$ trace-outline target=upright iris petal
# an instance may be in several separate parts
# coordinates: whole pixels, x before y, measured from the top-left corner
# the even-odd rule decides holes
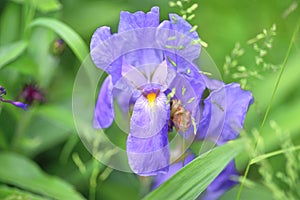
[[[142,176],[149,176],[156,175],[160,173],[164,173],[168,171],[169,166],[170,154],[168,142],[168,128],[167,124],[157,133],[147,138],[135,137],[134,134],[129,133],[127,140],[127,146],[126,144],[127,149],[128,161],[131,168],[133,172]]]

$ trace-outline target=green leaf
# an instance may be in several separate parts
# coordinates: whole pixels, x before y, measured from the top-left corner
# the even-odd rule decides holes
[[[23,152],[23,154],[30,156],[34,156],[55,146],[61,143],[70,137],[73,132],[74,135],[74,126],[72,118],[72,114],[71,109],[65,108],[65,107],[52,104],[46,104],[40,106],[36,111],[31,121],[30,125],[24,130],[24,135],[27,137],[23,137],[20,142],[17,146],[18,151]]]
[[[65,199],[80,200],[84,199],[81,195],[74,190],[75,189],[65,181],[53,176],[44,173],[37,165],[27,158],[17,154],[9,152],[0,152],[0,181],[27,190],[56,199]]]
[[[39,115],[43,116],[49,120],[50,121],[68,129],[75,129],[72,112],[69,109],[62,106],[57,105],[53,104],[49,104],[47,105],[41,106],[38,112]]]
[[[245,145],[243,140],[237,140],[216,148],[209,152],[198,157],[179,171],[172,177],[157,189],[145,197],[144,200],[169,199],[176,199],[185,200],[196,199],[216,177],[227,165],[229,162],[243,150]]]
[[[28,2],[39,11],[45,13],[56,11],[61,9],[62,8],[62,4],[57,0],[29,0],[31,1],[26,1]],[[24,4],[24,0],[12,0],[17,3]]]
[[[16,41],[19,37],[21,32],[21,26],[20,22],[22,18],[21,17],[20,6],[10,2],[6,4],[5,8],[3,8],[0,18],[0,46]]]
[[[5,186],[0,186],[0,199],[11,200],[15,199],[22,200],[44,200],[47,198],[43,197],[24,191],[20,190],[16,188],[12,188]]]
[[[0,50],[0,69],[5,65],[10,62],[14,60],[23,53],[27,46],[27,42],[23,41],[19,41],[17,42],[11,43],[7,45],[1,47]]]
[[[12,69],[19,72],[20,73],[26,75],[30,75],[36,77],[38,74],[38,67],[37,65],[28,54],[24,53],[16,60],[12,62],[7,65],[6,65],[5,69]]]
[[[89,53],[87,45],[85,43],[81,37],[72,29],[67,25],[57,20],[49,18],[39,18],[35,20],[31,23],[31,27],[37,26],[41,26],[46,27],[52,30],[62,38],[68,45],[80,61],[82,62],[88,54]]]

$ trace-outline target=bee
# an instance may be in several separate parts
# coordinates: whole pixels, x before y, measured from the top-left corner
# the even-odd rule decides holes
[[[185,132],[191,125],[191,113],[182,106],[182,102],[181,101],[176,99],[172,99],[170,103],[170,110],[171,108],[170,117],[169,127],[171,130],[172,126],[173,124],[177,132]]]

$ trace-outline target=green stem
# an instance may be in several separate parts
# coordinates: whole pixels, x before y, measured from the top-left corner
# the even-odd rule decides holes
[[[299,30],[300,24],[300,17],[295,28],[286,54],[284,60],[282,64],[282,67],[280,71],[279,75],[275,84],[275,88],[274,89],[271,97],[270,102],[265,113],[262,123],[259,130],[259,133],[261,133],[264,126],[267,118],[271,109],[274,98],[276,93],[284,71],[285,71],[287,62],[294,42],[296,37]],[[243,190],[244,183],[248,175],[250,168],[251,164],[251,160],[250,160],[247,165],[247,167],[241,183],[239,189],[236,200],[240,200],[242,190]],[[254,151],[256,151],[258,142],[260,137],[256,140],[255,144]]]
[[[295,151],[300,150],[300,146],[294,146],[296,147],[286,148],[288,149],[283,149],[276,151],[261,155],[256,157],[252,159],[251,158],[250,165],[251,165],[261,161],[262,160],[278,155],[291,151]]]
[[[95,158],[93,164],[94,165],[93,168],[92,173],[90,179],[89,197],[89,200],[95,200],[96,198],[97,181],[100,171],[100,167],[98,162]]]

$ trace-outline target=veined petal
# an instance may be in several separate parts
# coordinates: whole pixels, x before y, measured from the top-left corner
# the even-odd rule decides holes
[[[112,123],[114,119],[113,95],[112,94],[113,89],[112,78],[111,76],[108,76],[104,81],[100,90],[97,101],[94,113],[94,120],[93,124],[94,128],[98,128],[99,129],[104,128],[108,128]]]
[[[206,138],[218,143],[218,144],[222,144],[227,141],[235,139],[238,135],[242,129],[247,111],[249,107],[253,102],[253,98],[251,92],[247,91],[241,89],[239,84],[233,83],[225,86],[216,90],[212,91],[208,98],[204,102],[204,108],[198,130],[197,136],[200,140]]]
[[[112,36],[110,27],[104,26],[97,28],[96,30],[92,36],[90,46],[90,55],[95,65],[99,68],[105,71],[111,75],[112,77],[113,83],[114,83],[121,77],[122,57],[121,57],[114,55],[114,52],[120,44],[116,43],[117,42],[111,38],[113,38]]]
[[[197,33],[189,23],[181,17],[175,14],[169,14],[170,21],[164,21],[159,25],[159,29],[163,30],[158,32],[163,35],[163,38],[169,38],[163,42],[166,50],[165,54],[177,63],[177,55],[183,57],[189,61],[192,61],[200,56],[201,46],[199,42],[199,37]],[[169,29],[173,31],[165,32],[164,29]],[[167,36],[164,34],[168,34]]]
[[[167,99],[164,93],[160,92],[156,98],[154,102],[149,102],[147,98],[142,95],[139,97],[135,103],[130,123],[130,134],[135,137],[140,138],[149,138],[161,132],[161,131],[165,126],[165,124],[168,124],[170,108],[169,109],[169,104],[166,103]]]
[[[130,39],[134,43],[142,43],[151,45],[155,40],[155,36],[152,31],[142,30],[144,28],[157,27],[159,24],[159,7],[153,7],[150,12],[146,13],[140,11],[135,13],[130,13],[124,11],[120,13],[120,20],[118,30],[118,34],[126,31],[130,31],[132,32]],[[148,48],[150,49],[137,49],[124,55],[126,62],[134,66],[139,66],[152,63],[158,64],[162,61],[163,57],[162,51],[154,49]],[[141,29],[137,32],[131,31],[135,29]],[[139,45],[142,46],[144,45]]]
[[[162,173],[166,173],[168,170],[170,158],[170,154],[168,142],[168,126],[167,124],[156,134],[146,138],[136,137],[130,133],[127,139],[127,149],[128,161],[131,168],[133,172],[142,176],[151,176],[156,175]]]
[[[93,50],[95,48],[104,41],[111,37],[112,36],[110,27],[104,26],[97,28],[96,30],[92,36],[90,46],[90,50]]]
[[[163,86],[162,87],[161,90],[164,91],[167,89],[175,77],[176,75],[176,71],[172,68],[168,67],[167,61],[166,60],[164,61],[158,65],[152,75],[151,83],[152,83]]]
[[[132,30],[133,29],[149,27],[157,27],[159,24],[159,8],[157,7],[153,7],[150,12],[146,13],[139,11],[133,14],[125,11],[122,11],[120,14],[120,20],[118,28],[118,32],[120,33],[126,31]]]
[[[135,90],[138,88],[143,86],[148,83],[147,77],[138,69],[140,68],[133,67],[133,66],[126,63],[123,63],[122,70],[122,78],[117,82],[121,82],[120,83],[125,81],[127,86],[128,87],[133,88],[131,89]],[[118,86],[120,84],[116,84],[118,88]]]

